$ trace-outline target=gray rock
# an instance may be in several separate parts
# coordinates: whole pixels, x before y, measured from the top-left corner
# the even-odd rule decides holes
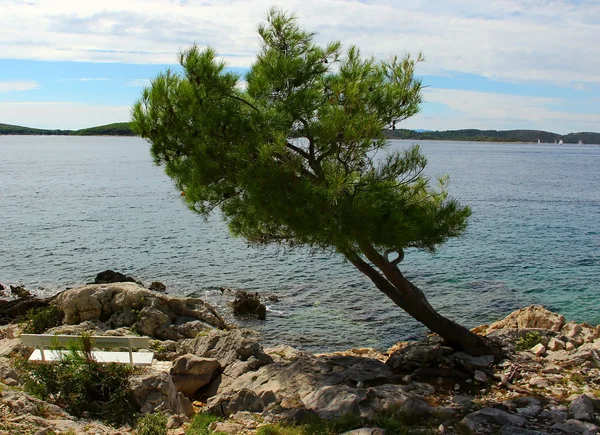
[[[543,418],[551,420],[555,423],[564,423],[567,419],[568,415],[567,412],[554,409],[550,410],[548,410],[544,409],[540,415]]]
[[[143,414],[162,411],[173,414],[185,414],[189,416],[193,415],[193,408],[189,402],[182,394],[178,392],[171,378],[167,372],[149,369],[142,373],[131,376],[129,380],[129,388],[132,394],[133,399]]]
[[[11,386],[17,386],[19,383],[19,377],[17,371],[13,367],[10,359],[2,357],[0,357],[0,381],[6,385]]]
[[[537,345],[533,346],[530,350],[536,357],[540,357],[544,355],[546,352],[546,348],[543,344],[539,343]]]
[[[491,355],[487,355],[479,356],[475,357],[470,355],[463,352],[456,352],[452,355],[468,368],[488,368],[494,361],[494,357]]]
[[[574,419],[588,421],[592,421],[592,414],[594,411],[594,403],[593,399],[583,393],[570,403],[569,408],[569,412],[573,417]]]
[[[244,428],[243,424],[233,421],[215,421],[209,425],[210,434],[211,433],[225,434],[236,435],[242,432]]]
[[[186,395],[194,394],[199,389],[210,382],[216,370],[220,368],[219,362],[215,359],[198,357],[191,354],[186,354],[174,360],[173,364],[170,370],[170,374],[177,389],[179,391]]]
[[[491,424],[500,426],[509,425],[520,427],[524,426],[526,423],[526,419],[520,416],[510,414],[499,409],[493,408],[485,408],[469,414],[463,419],[463,423],[465,424],[473,430],[475,430],[482,424]],[[472,424],[474,421],[475,425]]]
[[[552,338],[549,342],[547,348],[552,351],[556,351],[564,349],[566,344],[565,342],[555,338]]]
[[[474,379],[479,382],[483,383],[487,383],[489,380],[487,375],[483,372],[479,370],[475,370],[474,375]]]
[[[188,352],[201,357],[217,359],[222,367],[224,368],[238,361],[247,361],[252,357],[259,362],[256,368],[272,363],[272,358],[264,352],[262,346],[258,343],[260,336],[254,331],[243,329],[234,329],[226,331],[214,329],[207,332],[196,337],[194,340],[182,347]]]
[[[445,360],[445,358],[454,352],[451,348],[442,346],[437,344],[417,343],[411,343],[401,349],[396,351],[387,359],[386,364],[395,370],[404,369],[409,369],[433,365]]]
[[[558,430],[570,434],[585,433],[586,431],[593,430],[597,429],[597,427],[590,423],[574,419],[570,419],[563,423],[557,423],[551,426],[551,429]]]
[[[575,351],[571,352],[564,350],[553,352],[547,357],[547,361],[555,363],[561,366],[574,367],[600,367],[600,353],[598,349],[594,347],[594,343],[589,343],[583,345]]]
[[[184,424],[189,422],[190,420],[187,415],[182,414],[180,415],[172,415],[168,418],[167,425],[167,429],[175,429],[180,427]]]
[[[547,435],[547,432],[542,432],[540,431],[517,427],[510,425],[505,425],[500,428],[499,435]]]
[[[359,403],[367,399],[366,392],[357,390],[345,385],[328,385],[319,388],[306,396],[302,399],[305,405],[308,409],[312,409],[318,413],[321,418],[329,419],[349,414],[359,414]]]
[[[357,429],[345,432],[340,435],[386,435],[387,431],[383,429],[379,428],[373,428],[365,427],[363,428]]]
[[[240,411],[258,412],[262,412],[265,407],[263,400],[253,391],[246,389],[242,389],[238,391],[230,391],[211,398],[209,400],[207,404],[207,412],[227,417]]]

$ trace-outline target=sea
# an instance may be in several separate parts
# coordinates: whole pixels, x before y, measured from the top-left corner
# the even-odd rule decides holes
[[[207,220],[187,209],[173,183],[151,159],[148,143],[139,138],[109,137],[0,136],[0,283],[22,285],[42,296],[92,281],[97,273],[110,268],[145,282],[162,281],[170,294],[199,296],[214,304],[229,320],[261,332],[266,346],[284,343],[304,350],[323,352],[358,347],[385,349],[399,340],[416,339],[426,334],[426,329],[399,309],[354,268],[336,254],[278,247],[252,248],[242,239],[233,238],[217,213]],[[600,146],[582,145],[425,141],[419,143],[428,160],[428,176],[450,175],[450,194],[472,207],[473,212],[466,235],[448,242],[435,255],[408,249],[401,270],[426,293],[432,305],[446,316],[469,327],[492,322],[521,307],[538,303],[575,321],[600,324]],[[279,297],[277,302],[269,302],[266,321],[232,318],[227,303],[233,292],[222,289],[241,289]],[[414,141],[391,141],[390,149],[409,147]]]

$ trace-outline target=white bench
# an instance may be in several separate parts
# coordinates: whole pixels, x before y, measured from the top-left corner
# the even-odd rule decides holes
[[[150,348],[149,337],[127,336],[90,336],[94,347],[107,348],[111,349],[118,348],[128,348],[129,352],[122,352],[92,351],[92,355],[96,361],[107,363],[126,363],[137,366],[147,366],[152,364],[154,352],[133,352],[133,348]],[[61,359],[62,356],[70,351],[58,350],[45,350],[46,347],[62,346],[66,347],[72,344],[78,345],[82,337],[71,335],[33,334],[21,334],[20,338],[23,344],[37,348],[32,354],[29,359],[31,361],[56,361]]]

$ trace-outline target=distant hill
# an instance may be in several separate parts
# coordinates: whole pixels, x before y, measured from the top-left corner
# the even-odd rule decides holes
[[[498,142],[525,142],[536,143],[539,141],[543,143],[553,143],[562,140],[566,143],[571,143],[576,144],[580,141],[585,144],[600,144],[600,133],[585,132],[571,133],[564,135],[550,132],[534,130],[478,130],[474,129],[439,131],[418,131],[403,129],[396,130],[385,130],[385,136],[391,139],[439,140],[454,141],[475,141]]]
[[[447,141],[475,141],[498,142],[524,142],[535,143],[539,141],[543,143],[553,143],[562,140],[566,143],[576,144],[580,141],[585,144],[600,144],[600,133],[588,132],[571,133],[564,135],[550,132],[534,130],[482,130],[472,129],[440,131],[399,129],[397,130],[385,130],[385,136],[390,139],[438,140]],[[136,136],[137,134],[132,127],[132,123],[123,122],[76,130],[60,130],[40,129],[4,124],[0,124],[0,135],[66,135],[89,136]]]
[[[116,123],[83,129],[77,130],[60,130],[40,129],[4,124],[0,124],[0,135],[66,135],[89,136],[135,136],[136,134],[129,122],[125,122],[121,123]]]

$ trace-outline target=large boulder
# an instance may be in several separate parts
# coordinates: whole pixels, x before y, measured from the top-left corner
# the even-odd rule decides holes
[[[259,342],[260,336],[257,332],[245,329],[232,329],[227,331],[214,329],[200,334],[193,340],[188,341],[182,345],[182,348],[189,353],[193,354],[200,357],[217,359],[221,366],[225,368],[237,362],[257,361],[259,366],[272,363],[272,358],[265,353]]]
[[[505,318],[490,325],[487,330],[488,332],[499,329],[526,328],[535,328],[546,329],[557,332],[561,329],[565,322],[564,316],[552,312],[546,309],[542,306],[530,306],[519,310],[510,314]]]
[[[170,414],[184,414],[191,417],[194,413],[193,407],[189,401],[182,393],[178,392],[168,372],[150,369],[143,372],[143,373],[131,376],[129,380],[129,387],[134,401],[139,408],[141,413],[164,412]]]
[[[118,328],[124,326],[133,326],[142,334],[165,340],[177,340],[194,337],[201,329],[224,328],[229,327],[225,321],[210,304],[196,298],[182,298],[153,292],[135,283],[126,282],[111,284],[93,284],[65,291],[56,296],[52,303],[64,313],[63,323],[68,324],[76,324],[86,321],[103,322],[108,328]],[[195,322],[193,327],[186,326],[190,322]]]
[[[174,360],[170,370],[170,374],[177,389],[179,391],[186,395],[190,395],[195,393],[202,387],[208,384],[217,370],[221,368],[218,360],[210,358],[203,358],[190,354],[186,354]]]
[[[227,407],[233,394],[242,390],[251,391],[265,402],[265,396],[273,398],[277,403],[270,412],[285,416],[292,409],[308,410],[317,413],[324,418],[337,418],[350,412],[370,419],[382,410],[394,407],[401,407],[416,390],[412,387],[392,383],[392,370],[380,360],[350,356],[316,356],[308,354],[300,354],[295,360],[284,360],[264,366],[255,371],[245,373],[227,382],[222,382],[209,404],[217,410],[222,402]]]

